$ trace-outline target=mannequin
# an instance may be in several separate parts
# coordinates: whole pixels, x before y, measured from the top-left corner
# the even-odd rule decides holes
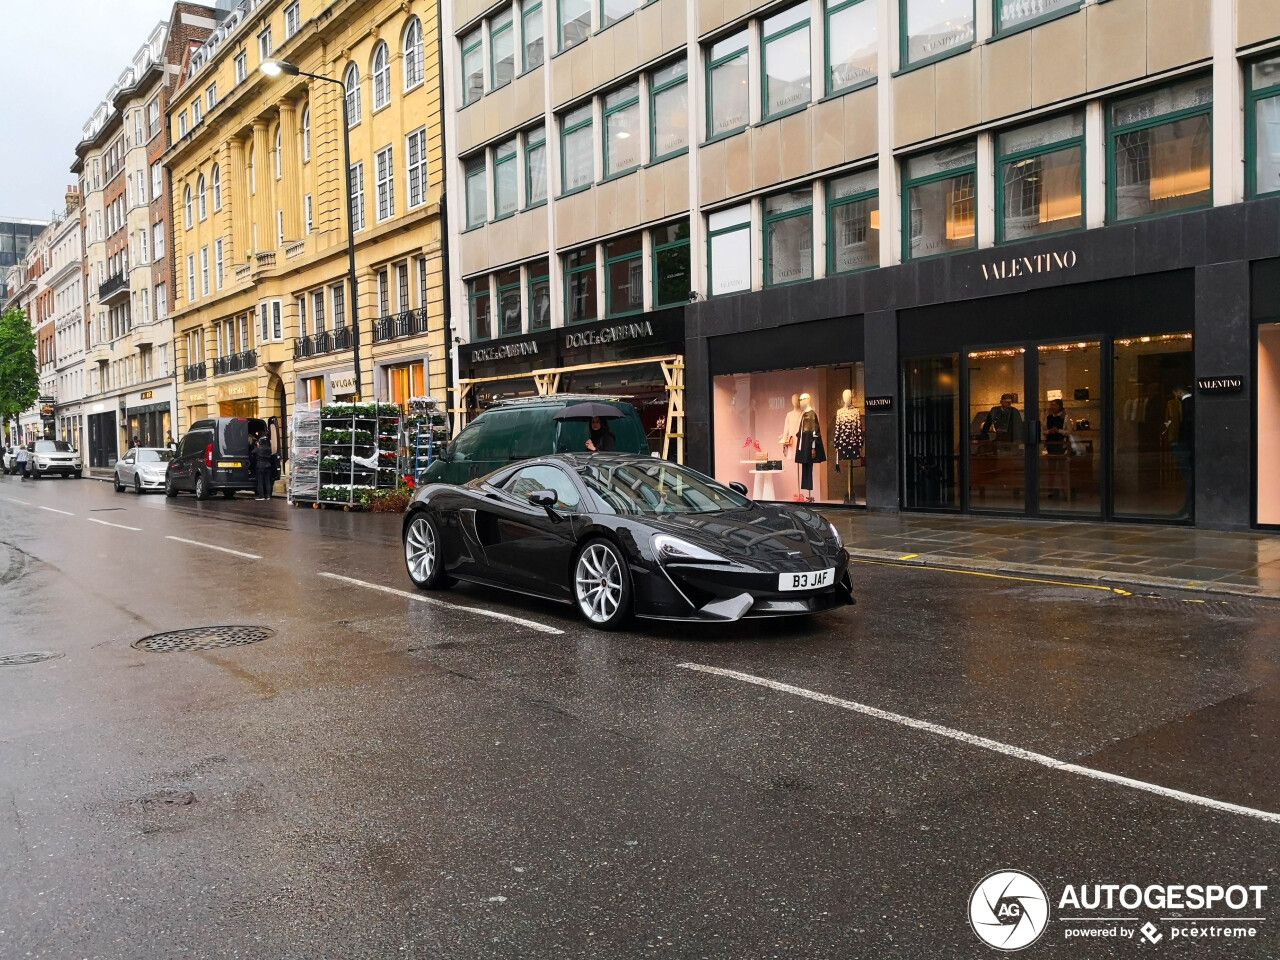
[[[795,461],[796,454],[796,436],[799,430],[802,413],[800,406],[800,394],[793,394],[791,398],[793,408],[787,413],[782,434],[779,439],[783,452],[783,460]]]
[[[801,465],[800,487],[805,492],[804,499],[808,502],[813,502],[813,464],[826,461],[819,417],[812,404],[812,399],[808,393],[802,393],[799,398],[801,413],[800,427],[797,436],[796,462]]]
[[[849,467],[846,477],[846,502],[853,500],[853,467],[862,459],[864,432],[860,416],[853,403],[853,393],[851,389],[845,389],[842,396],[842,406],[837,412],[832,438],[833,445],[836,451],[836,471],[840,471],[841,460],[848,462]]]

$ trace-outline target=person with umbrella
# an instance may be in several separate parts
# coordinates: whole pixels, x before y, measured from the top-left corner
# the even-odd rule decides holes
[[[587,402],[567,406],[556,414],[554,419],[561,422],[572,421],[589,423],[590,433],[585,445],[586,450],[590,452],[599,452],[614,451],[616,447],[616,437],[608,424],[609,420],[622,418],[623,414],[611,405],[594,402]]]
[[[586,444],[586,449],[591,452],[601,452],[614,451],[616,447],[616,438],[608,425],[608,421],[594,416],[590,421],[590,434]]]

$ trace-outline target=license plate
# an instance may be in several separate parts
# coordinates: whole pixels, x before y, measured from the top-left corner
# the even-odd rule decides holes
[[[219,468],[240,468],[243,464],[240,462],[232,462],[220,461],[218,464]]]
[[[815,589],[832,585],[834,582],[835,568],[825,570],[801,573],[789,573],[779,574],[778,591],[794,591]]]

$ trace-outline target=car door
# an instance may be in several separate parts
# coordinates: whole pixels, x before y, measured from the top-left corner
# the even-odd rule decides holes
[[[121,485],[130,486],[134,481],[136,454],[136,449],[130,449],[122,459],[117,464],[117,474]]]
[[[505,479],[500,486],[487,488],[483,500],[477,506],[475,519],[477,535],[484,549],[492,579],[513,588],[561,599],[570,599],[570,566],[575,549],[579,514],[582,508],[582,494],[575,480],[557,464],[535,463],[517,470]],[[533,505],[528,498],[531,492],[553,490],[559,499],[553,510]]]

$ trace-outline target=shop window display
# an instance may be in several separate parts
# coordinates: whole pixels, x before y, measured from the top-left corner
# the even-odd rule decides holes
[[[726,375],[714,377],[714,419],[716,480],[743,482],[756,500],[807,501],[841,504],[866,504],[866,493],[863,390],[864,364],[857,363],[787,370]]]
[[[1280,483],[1275,482],[1280,473],[1280,322],[1259,324],[1257,344],[1257,455],[1256,459],[1257,523],[1267,525],[1280,525]]]

